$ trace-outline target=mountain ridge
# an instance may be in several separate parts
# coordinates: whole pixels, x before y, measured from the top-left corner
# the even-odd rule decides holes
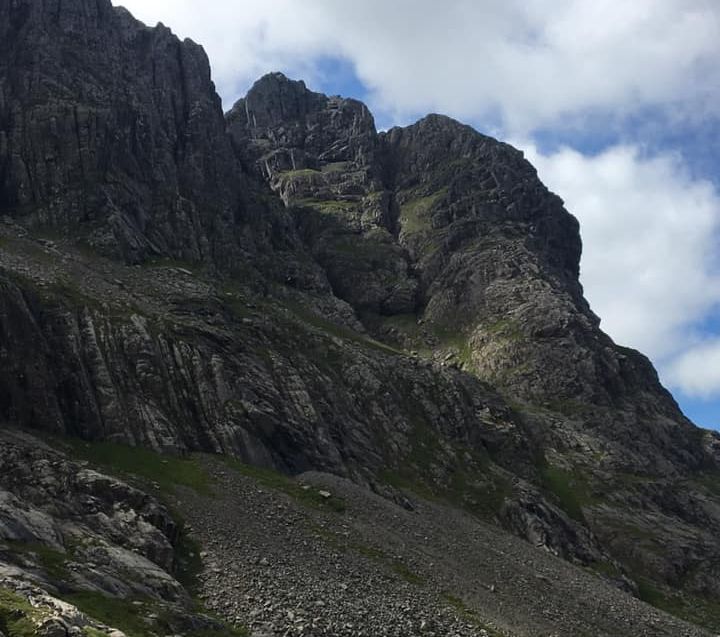
[[[182,43],[164,27],[148,28],[108,1],[0,0],[0,233],[0,421],[33,433],[78,436],[92,445],[126,443],[171,453],[210,452],[293,476],[314,470],[345,478],[399,506],[412,510],[428,500],[463,510],[574,564],[599,572],[603,580],[705,626],[720,626],[710,600],[720,589],[713,565],[720,563],[720,505],[714,485],[720,472],[720,436],[695,427],[684,417],[645,356],[612,343],[585,300],[578,277],[581,245],[577,222],[517,150],[442,115],[429,115],[413,125],[378,133],[371,112],[359,101],[323,95],[277,73],[263,77],[223,116],[205,52],[189,40]],[[0,541],[48,544],[19,509],[19,484],[0,477],[12,506],[0,514]],[[53,575],[36,563],[24,576],[52,588]],[[66,522],[56,522],[55,548],[71,549]],[[118,508],[134,511],[134,497],[117,488]],[[0,559],[17,576],[18,554],[8,549]],[[58,516],[41,493],[35,502],[45,515]],[[111,596],[118,586],[100,578],[98,587]],[[178,539],[170,529],[164,541],[178,551]],[[72,451],[47,462],[75,462]],[[512,625],[517,634],[532,634],[532,626]],[[155,566],[173,571],[166,554]],[[108,507],[104,492],[97,507]]]

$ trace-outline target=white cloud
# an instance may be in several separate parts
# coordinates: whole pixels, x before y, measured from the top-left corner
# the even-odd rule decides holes
[[[602,319],[602,327],[619,343],[637,348],[649,355],[659,364],[666,380],[689,394],[713,387],[720,393],[720,344],[703,345],[684,353],[696,340],[695,328],[720,302],[720,270],[717,258],[720,253],[720,196],[710,182],[692,179],[680,159],[672,155],[644,157],[635,146],[615,146],[596,156],[586,156],[567,148],[545,156],[531,145],[525,145],[526,155],[537,168],[541,179],[555,192],[561,193],[568,209],[579,218],[584,246],[580,275],[588,300]]]
[[[707,398],[720,394],[720,338],[701,343],[679,356],[672,366],[668,373],[668,380],[675,386],[682,388],[687,395],[698,397]]]
[[[618,115],[650,105],[670,106],[688,115],[709,110],[717,116],[720,93],[720,7],[715,0],[512,0],[501,3],[488,0],[411,0],[348,2],[331,0],[246,0],[240,3],[223,0],[204,0],[201,12],[192,0],[118,0],[146,22],[163,21],[183,36],[189,36],[206,46],[221,93],[228,102],[244,91],[252,80],[268,70],[283,70],[313,80],[317,60],[323,56],[342,56],[354,64],[359,77],[372,91],[374,106],[404,120],[410,114],[437,110],[468,120],[499,113],[507,131],[522,133],[581,115],[589,109]]]

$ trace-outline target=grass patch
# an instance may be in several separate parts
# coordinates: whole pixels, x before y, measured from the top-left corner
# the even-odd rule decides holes
[[[712,599],[663,590],[648,578],[632,573],[632,577],[638,585],[638,597],[643,601],[665,612],[688,622],[705,628],[714,633],[720,632],[720,601]]]
[[[56,301],[69,309],[87,308],[91,310],[99,311],[103,309],[101,302],[94,298],[87,295],[73,282],[66,280],[58,280],[46,286],[37,286],[35,289],[39,297],[45,301]]]
[[[149,637],[153,635],[174,634],[180,632],[187,637],[246,637],[250,634],[243,626],[231,626],[217,621],[215,625],[211,624],[206,627],[193,630],[184,630],[183,621],[172,611],[148,600],[132,600],[109,597],[96,592],[84,591],[64,596],[64,600],[72,604],[94,620],[123,631],[129,637]],[[89,633],[86,637],[98,637]]]
[[[350,162],[344,161],[338,162],[333,162],[323,165],[321,169],[323,173],[330,173],[345,172]]]
[[[391,567],[394,572],[407,582],[416,586],[423,586],[427,583],[425,579],[413,571],[406,565],[402,562],[398,560],[391,561]]]
[[[46,573],[47,575],[56,580],[66,580],[68,575],[67,566],[70,557],[67,553],[39,543],[31,543],[19,541],[6,541],[10,552],[19,555],[31,556]]]
[[[681,594],[674,594],[668,593],[658,588],[648,579],[636,576],[635,580],[638,585],[638,595],[641,600],[659,609],[686,621],[703,627],[715,632],[720,631],[720,602],[693,596],[685,596]]]
[[[385,469],[380,472],[378,476],[381,481],[386,484],[397,489],[413,493],[420,497],[430,501],[437,501],[440,499],[435,490],[426,484],[418,474],[419,473],[407,467],[400,467],[402,468]]]
[[[194,593],[198,587],[198,579],[203,567],[202,560],[200,554],[202,549],[199,543],[191,538],[182,520],[177,518],[176,521],[179,527],[179,535],[178,540],[174,547],[174,554],[173,575],[189,592]]]
[[[517,341],[524,340],[526,337],[516,322],[510,319],[503,319],[484,327],[485,331],[487,332],[495,338],[499,337],[511,341]]]
[[[36,622],[45,618],[48,614],[32,607],[28,601],[6,588],[0,588],[0,632],[7,637],[33,637],[36,633]]]
[[[548,410],[572,417],[582,415],[588,411],[588,405],[579,401],[568,399],[556,399],[544,403],[543,407]]]
[[[408,313],[404,314],[400,314],[384,317],[380,317],[380,321],[385,328],[393,328],[410,336],[415,337],[421,330],[421,326],[418,324],[419,316],[413,313]]]
[[[454,505],[484,520],[491,520],[498,514],[504,502],[512,494],[512,486],[510,480],[492,469],[490,459],[471,449],[454,448],[455,456],[469,454],[472,458],[470,465],[455,461],[451,470],[446,473],[446,478],[441,483],[432,479],[432,466],[443,464],[442,457],[445,451],[442,447],[437,433],[416,414],[416,423],[412,433],[409,437],[411,448],[409,453],[398,465],[384,469],[378,476],[381,481],[395,488],[408,491],[426,500]],[[408,405],[408,409],[412,414],[412,406]]]
[[[353,202],[338,200],[328,200],[309,198],[304,198],[293,201],[293,205],[300,207],[311,208],[323,214],[334,215],[346,215],[357,210],[358,204]]]
[[[444,188],[430,195],[413,199],[401,205],[400,210],[400,225],[404,234],[413,234],[428,230],[431,228],[430,214],[431,210],[437,203],[441,199],[447,194],[447,188]]]
[[[467,606],[462,599],[449,593],[443,593],[441,596],[444,601],[455,610],[459,617],[465,621],[474,625],[478,628],[483,630],[487,633],[489,637],[502,637],[502,634],[497,631],[481,620],[477,612]]]
[[[396,255],[397,251],[394,245],[360,235],[342,236],[334,237],[327,247],[327,253],[331,256],[338,256],[347,261],[346,257],[359,261],[358,265],[364,268],[374,269],[383,266]]]
[[[405,353],[400,350],[376,340],[358,333],[348,328],[340,326],[317,315],[305,308],[295,303],[289,303],[288,307],[301,321],[314,327],[332,336],[356,343],[382,352],[397,355],[401,355]]]
[[[151,632],[152,624],[144,619],[148,612],[148,603],[135,604],[130,600],[109,597],[96,592],[85,591],[68,594],[63,596],[64,601],[73,604],[84,613],[95,620],[121,630],[131,637],[143,637]]]
[[[212,496],[211,479],[196,457],[184,458],[163,455],[147,449],[107,442],[88,442],[63,439],[63,443],[71,447],[73,457],[87,462],[108,473],[155,483],[164,494],[172,493],[176,486],[185,486],[203,495]],[[208,627],[188,631],[181,616],[156,603],[145,600],[128,600],[109,597],[97,592],[82,591],[68,594],[62,597],[93,619],[121,630],[131,637],[141,637],[181,633],[187,637],[246,637],[250,633],[243,627],[208,621]],[[173,576],[191,593],[196,589],[202,566],[200,545],[190,537],[181,518],[169,507],[179,529],[179,537],[174,546]],[[23,551],[37,554],[40,563],[50,574],[61,579],[69,555],[47,547],[24,544]],[[99,637],[96,630],[85,630],[85,637]],[[194,612],[204,612],[199,603]],[[24,635],[10,635],[6,633],[6,637],[27,637]]]
[[[374,547],[362,544],[353,543],[349,547],[354,550],[361,555],[371,560],[376,561],[381,561],[385,559],[385,555],[383,551]]]
[[[700,472],[694,475],[691,480],[706,491],[715,496],[720,496],[720,472],[714,471],[706,471],[704,472]]]
[[[411,401],[407,401],[408,413],[414,416],[415,422],[412,430],[408,437],[410,452],[393,467],[388,467],[381,472],[379,477],[385,483],[398,489],[410,491],[423,498],[436,501],[440,499],[436,485],[427,483],[427,478],[430,474],[429,468],[439,459],[442,452],[438,436],[432,428],[427,425],[422,414]]]
[[[541,485],[554,496],[559,507],[572,518],[581,522],[585,522],[583,507],[592,504],[592,499],[586,479],[574,472],[548,465],[540,469]]]
[[[638,591],[638,595],[641,600],[656,607],[666,610],[669,605],[669,601],[667,597],[648,580],[644,578],[637,578]]]
[[[285,181],[291,181],[299,178],[312,177],[322,174],[318,170],[306,168],[304,169],[299,169],[280,172],[277,177]]]
[[[164,493],[171,493],[176,486],[188,487],[199,493],[208,495],[212,494],[210,477],[195,459],[163,455],[142,447],[133,447],[123,444],[107,442],[88,442],[73,440],[71,444],[75,458],[85,460],[91,464],[113,472],[134,476],[155,483]]]
[[[449,498],[453,504],[459,506],[483,519],[491,520],[499,513],[504,503],[512,494],[512,485],[508,478],[489,472],[483,476],[488,479],[482,481],[474,480],[472,476],[462,468],[458,468],[453,474],[448,494]]]
[[[622,574],[618,567],[613,563],[605,561],[597,561],[589,564],[586,568],[595,573],[610,578],[619,578]]]
[[[185,260],[166,257],[152,257],[139,264],[144,267],[155,268],[169,268],[185,270],[194,274],[196,274],[199,267],[198,263]]]
[[[242,463],[234,458],[223,456],[223,460],[227,466],[241,474],[251,478],[265,487],[282,492],[289,496],[301,504],[316,509],[338,513],[343,513],[346,509],[345,501],[341,498],[332,495],[328,497],[323,496],[317,488],[307,485],[302,485],[289,477],[271,470]]]

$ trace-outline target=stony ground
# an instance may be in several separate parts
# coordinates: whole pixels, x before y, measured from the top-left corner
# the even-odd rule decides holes
[[[214,497],[201,496],[190,490],[179,492],[176,504],[189,523],[193,534],[203,547],[204,566],[198,593],[208,607],[228,619],[246,624],[255,637],[308,635],[313,636],[432,636],[623,637],[697,637],[709,634],[669,616],[608,585],[601,577],[573,566],[458,511],[415,500],[410,511],[343,480],[322,474],[306,474],[298,479],[310,497],[304,502],[302,487],[291,496],[210,458],[203,461],[217,482]],[[332,494],[324,507],[322,497]]]

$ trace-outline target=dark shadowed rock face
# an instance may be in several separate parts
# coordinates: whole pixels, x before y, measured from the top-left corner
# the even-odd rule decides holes
[[[355,100],[327,96],[309,91],[303,82],[293,81],[276,72],[261,78],[228,114],[229,129],[239,155],[246,164],[267,180],[271,187],[295,213],[299,230],[313,255],[325,270],[335,294],[360,311],[386,315],[414,312],[417,301],[417,283],[407,251],[395,241],[396,215],[393,197],[384,180],[383,148],[376,131],[373,118],[365,105]]]
[[[113,8],[109,0],[1,1],[0,6],[0,174],[0,205],[6,214],[26,226],[77,238],[134,263],[154,255],[215,264],[228,271],[244,253],[246,259],[266,244],[272,223],[265,219],[262,230],[247,231],[253,220],[272,213],[254,200],[252,189],[236,166],[217,94],[211,80],[208,60],[202,48],[189,40],[181,42],[165,27],[148,28],[131,17],[123,8]]]
[[[521,152],[445,117],[433,114],[410,126],[378,134],[368,108],[355,100],[323,96],[277,73],[260,79],[224,120],[202,48],[179,40],[165,27],[148,28],[105,0],[0,0],[0,421],[90,439],[109,439],[171,451],[207,450],[293,473],[316,469],[343,475],[405,505],[417,492],[467,509],[572,562],[615,569],[627,587],[636,576],[703,594],[719,594],[720,510],[711,483],[720,470],[718,436],[697,429],[683,417],[647,359],[610,341],[583,297],[578,275],[581,246],[577,222],[545,187]],[[676,547],[660,556],[657,546]]]

